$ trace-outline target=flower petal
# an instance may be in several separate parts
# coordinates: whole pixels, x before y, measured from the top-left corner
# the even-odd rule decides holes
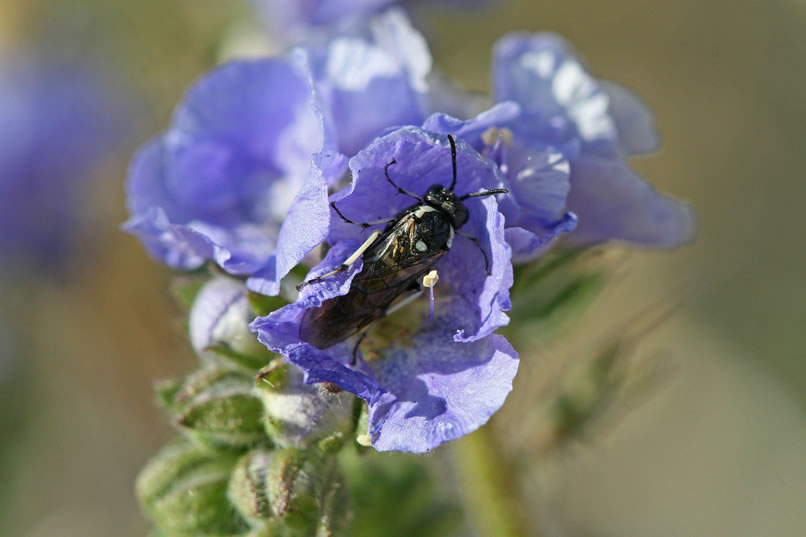
[[[279,293],[281,280],[310,252],[327,237],[330,221],[330,209],[327,198],[327,187],[333,176],[340,175],[346,167],[346,157],[337,153],[324,152],[315,156],[308,179],[297,194],[285,218],[281,227],[275,252],[267,265],[248,280],[247,284],[250,290],[267,295],[275,295]]]
[[[176,201],[167,190],[162,179],[165,173],[165,147],[160,138],[146,145],[136,156],[131,166],[127,185],[128,203],[133,215],[121,228],[138,236],[143,242],[150,254],[173,268],[191,270],[199,267],[207,260],[213,260],[226,270],[234,274],[248,274],[258,269],[274,247],[274,238],[256,226],[245,223],[228,228],[209,224],[199,220],[189,220],[190,214],[186,207]],[[187,223],[173,223],[169,218],[167,210],[171,212],[178,221]],[[242,252],[241,245],[248,245],[248,250]]]
[[[545,231],[539,234],[520,227],[511,227],[506,229],[506,239],[512,249],[512,264],[522,264],[535,260],[552,247],[563,233],[569,233],[575,230],[578,222],[575,214],[569,212],[555,222],[545,227]]]
[[[470,235],[478,239],[489,260],[489,275],[485,274],[484,256],[477,246],[464,237],[457,237],[450,251],[436,266],[446,286],[450,286],[452,298],[449,305],[442,305],[441,310],[449,313],[454,332],[453,339],[458,342],[468,342],[480,340],[510,322],[506,312],[511,308],[509,290],[513,284],[513,273],[511,261],[511,249],[506,240],[504,226],[505,218],[497,209],[497,203],[493,197],[475,199],[469,204],[470,219],[467,226]]]
[[[522,125],[544,144],[555,146],[572,158],[568,144],[576,137],[587,143],[599,141],[617,141],[618,132],[609,111],[609,97],[568,44],[557,35],[544,33],[540,34],[509,34],[497,42],[494,48],[493,83],[495,101],[513,100],[519,103],[530,120]]]
[[[537,152],[533,151],[523,152],[519,155],[512,155],[508,164],[514,168],[509,175],[512,193],[520,210],[519,218],[510,224],[529,229],[536,233],[542,231],[561,215],[566,205],[566,200],[571,187],[569,182],[570,170],[569,162],[561,153],[549,150]],[[517,153],[517,147],[510,152]]]
[[[654,116],[644,101],[633,92],[622,86],[611,81],[600,80],[599,83],[609,97],[609,112],[615,122],[622,149],[629,155],[641,155],[657,151],[661,144],[660,138],[656,128]]]
[[[374,404],[384,392],[368,375],[348,367],[341,362],[332,358],[332,350],[323,351],[305,342],[290,346],[283,353],[289,361],[305,372],[305,383],[310,384],[322,382],[331,382],[365,400],[370,404]]]
[[[480,113],[471,119],[467,120],[461,120],[443,113],[434,113],[423,122],[423,129],[444,134],[451,134],[458,138],[462,138],[480,153],[485,146],[482,136],[489,128],[500,128],[508,126],[512,120],[516,119],[520,115],[521,107],[513,101],[505,101],[496,104],[491,108]]]
[[[572,163],[572,187],[568,202],[569,209],[580,215],[580,221],[577,230],[569,236],[569,241],[578,245],[588,245],[613,240],[619,240],[643,245],[670,248],[692,240],[695,232],[695,221],[693,212],[689,204],[658,192],[619,159],[610,159],[597,156],[586,156]]]
[[[328,111],[328,121],[338,139],[338,150],[348,155],[354,155],[385,129],[395,126],[421,123],[424,118],[427,87],[426,78],[431,69],[432,60],[424,39],[412,26],[402,11],[392,9],[370,20],[368,32],[363,35],[348,34],[334,37],[324,46],[311,46],[305,50],[311,60],[316,87]]]
[[[127,188],[128,204],[133,217],[123,227],[140,236],[153,256],[176,268],[193,269],[210,259],[230,273],[250,275],[262,268],[282,277],[299,256],[299,249],[309,245],[310,241],[297,244],[280,253],[281,264],[272,256],[284,218],[309,173],[312,155],[321,150],[324,143],[323,119],[313,106],[313,92],[305,66],[295,56],[292,60],[278,59],[233,62],[215,70],[194,85],[176,111],[173,126],[166,134],[144,147],[132,162]],[[307,193],[298,199],[310,212],[318,199],[320,219],[326,216],[326,187],[321,180],[309,182]],[[263,286],[265,293],[277,290]],[[322,191],[317,197],[315,187]]]
[[[375,366],[379,382],[387,391],[370,409],[369,433],[374,447],[380,451],[397,450],[411,452],[426,452],[445,442],[458,438],[473,431],[485,423],[501,406],[512,388],[512,381],[518,369],[518,355],[504,337],[495,335],[470,343],[453,343],[439,329],[419,334],[412,347],[393,346]]]

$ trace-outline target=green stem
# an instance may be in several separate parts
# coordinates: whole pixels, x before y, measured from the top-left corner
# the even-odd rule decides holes
[[[468,514],[477,535],[501,537],[525,537],[530,533],[526,531],[526,519],[518,493],[519,489],[515,470],[502,453],[496,441],[492,428],[488,425],[454,443],[453,454],[463,485]]]

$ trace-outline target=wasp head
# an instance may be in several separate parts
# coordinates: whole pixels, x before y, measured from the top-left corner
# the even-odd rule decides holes
[[[455,230],[461,227],[467,222],[469,215],[463,201],[450,190],[443,185],[435,184],[428,189],[424,197],[425,203],[443,213],[450,218],[452,224]]]

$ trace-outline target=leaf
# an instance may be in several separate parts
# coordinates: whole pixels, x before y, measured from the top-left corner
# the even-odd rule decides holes
[[[203,286],[209,279],[209,273],[194,275],[183,275],[174,278],[170,285],[170,290],[171,294],[183,311],[190,312],[193,304],[199,292]]]
[[[266,365],[270,359],[276,355],[263,347],[259,348],[260,354],[249,354],[238,351],[234,349],[228,344],[222,342],[217,344],[206,346],[203,350],[215,353],[218,357],[223,358],[225,363],[252,371],[256,371]]]

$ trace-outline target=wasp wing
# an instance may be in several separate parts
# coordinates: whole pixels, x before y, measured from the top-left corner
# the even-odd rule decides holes
[[[419,288],[418,279],[429,271],[447,250],[442,248],[419,251],[413,248],[417,219],[409,215],[397,222],[379,238],[364,254],[364,265],[361,272],[354,277],[349,292],[345,295],[325,301],[321,307],[308,310],[300,326],[300,338],[320,348],[326,348],[355,334],[385,315],[391,304],[399,297]]]

